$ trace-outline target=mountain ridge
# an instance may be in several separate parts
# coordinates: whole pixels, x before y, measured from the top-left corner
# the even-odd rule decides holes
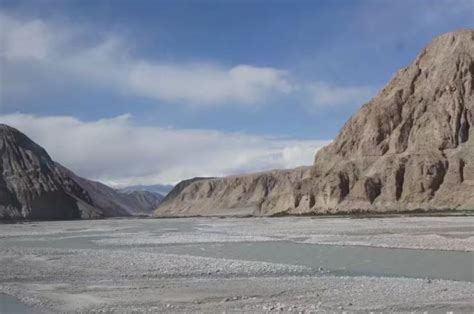
[[[163,197],[171,191],[174,187],[174,185],[166,184],[157,184],[147,185],[141,184],[143,185],[133,185],[117,188],[116,189],[121,192],[126,192],[145,191],[159,194],[163,196]]]
[[[0,220],[35,219],[85,219],[149,214],[159,203],[158,197],[154,198],[149,195],[145,197],[135,194],[130,196],[119,192],[101,183],[82,178],[53,160],[44,148],[37,144],[20,131],[5,124],[0,124]]]
[[[184,215],[204,212],[211,214],[206,208],[225,204],[229,209],[252,206],[256,215],[357,212],[361,211],[376,212],[415,210],[474,209],[474,119],[473,114],[474,108],[474,29],[469,29],[438,36],[422,50],[411,64],[398,71],[377,95],[359,109],[343,127],[332,143],[318,151],[309,174],[294,182],[284,179],[292,170],[275,172],[272,180],[259,191],[252,192],[253,201],[243,202],[239,197],[250,192],[241,190],[246,186],[241,182],[264,180],[265,175],[250,175],[231,180],[225,177],[220,181],[223,186],[215,186],[209,190],[210,181],[201,181],[190,184],[173,199],[161,204],[155,214],[159,216],[177,212]],[[214,192],[225,189],[227,197]],[[280,185],[286,185],[283,189],[273,189]]]

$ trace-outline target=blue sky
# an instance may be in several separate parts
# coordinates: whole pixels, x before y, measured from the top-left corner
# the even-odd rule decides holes
[[[172,183],[193,175],[224,175],[311,163],[315,150],[330,141],[352,113],[380,89],[398,69],[410,63],[424,46],[435,36],[448,31],[474,27],[474,0],[328,1],[173,1],[130,0],[99,1],[15,1],[3,0],[0,6],[1,20],[0,119],[20,128],[50,151],[52,156],[81,174],[112,184]],[[62,136],[50,134],[51,122]],[[128,151],[141,151],[148,159]],[[129,172],[119,169],[133,163]],[[169,143],[174,136],[185,140]],[[127,157],[115,164],[118,155]],[[194,156],[182,160],[177,155]],[[81,139],[71,143],[70,137]],[[123,134],[133,134],[132,140]]]

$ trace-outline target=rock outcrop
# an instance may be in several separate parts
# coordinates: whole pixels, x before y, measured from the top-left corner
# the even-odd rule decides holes
[[[162,204],[156,212],[159,216],[171,213],[212,213],[212,209],[223,208],[254,207],[255,214],[268,215],[279,213],[298,214],[372,211],[376,212],[418,210],[474,209],[474,30],[470,29],[439,36],[422,51],[411,65],[398,71],[382,91],[360,109],[345,125],[332,143],[318,152],[309,173],[299,175],[300,170],[275,172],[201,181],[189,185],[173,198]]]
[[[76,175],[69,170],[53,161],[46,151],[18,130],[0,123],[0,220],[17,219],[70,219],[124,216],[147,213],[157,206],[158,196],[152,198],[148,195],[124,194],[97,182],[87,180]]]

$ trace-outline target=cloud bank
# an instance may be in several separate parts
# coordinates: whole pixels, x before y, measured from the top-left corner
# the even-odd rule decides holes
[[[20,75],[24,65],[34,65],[35,76],[43,70],[42,77],[48,79],[57,75],[70,80],[78,80],[103,87],[112,88],[121,92],[162,101],[177,102],[195,105],[215,105],[233,102],[243,104],[256,104],[276,95],[289,93],[292,88],[285,71],[269,67],[261,67],[249,65],[239,65],[227,67],[214,63],[185,63],[179,64],[165,63],[154,60],[146,60],[133,57],[128,43],[117,35],[109,34],[98,40],[90,42],[84,39],[87,30],[49,23],[40,19],[21,19],[2,13],[0,17],[1,25],[1,42],[0,55],[3,72],[15,74],[17,78],[14,84],[19,85],[30,82]],[[4,77],[1,84],[5,86],[3,93],[11,92],[8,88],[24,91],[34,86],[14,86]]]
[[[198,107],[210,107],[226,105],[235,105],[258,106],[269,103],[282,97],[304,104],[309,104],[319,109],[350,104],[366,98],[369,88],[365,86],[340,87],[326,82],[300,82],[284,69],[244,64],[228,66],[213,62],[185,62],[171,63],[153,59],[146,59],[133,56],[134,44],[115,33],[102,34],[98,31],[85,26],[60,24],[41,19],[19,17],[0,11],[0,65],[2,69],[0,80],[0,104],[13,108],[11,99],[17,97],[34,99],[50,91],[55,92],[80,85],[109,90],[115,93],[147,98],[156,101]],[[289,104],[296,105],[290,100]]]
[[[311,165],[317,150],[330,142],[321,140],[293,140],[233,133],[226,133],[212,130],[174,129],[155,127],[134,126],[131,115],[124,115],[108,119],[85,122],[69,116],[39,116],[23,114],[0,115],[0,121],[17,128],[25,133],[42,146],[50,153],[52,158],[85,177],[114,185],[151,184],[156,183],[175,183],[183,179],[199,176],[220,176],[244,173],[279,168],[291,168],[303,165]]]

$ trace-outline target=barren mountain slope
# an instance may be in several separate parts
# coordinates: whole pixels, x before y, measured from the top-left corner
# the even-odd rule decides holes
[[[307,211],[402,210],[425,209],[474,209],[474,130],[473,126],[474,96],[474,29],[446,34],[437,38],[420,53],[413,64],[399,71],[386,87],[347,122],[333,143],[320,151],[316,157],[311,179],[305,181],[295,192],[295,208],[288,208],[294,212]],[[299,197],[311,198],[309,205],[299,205]],[[269,202],[263,206],[269,209],[275,206]]]
[[[101,183],[81,178],[68,169],[53,161],[45,150],[19,131],[4,124],[0,124],[0,220],[13,219],[67,219],[127,216],[138,214],[147,214],[157,207],[162,197],[154,193],[144,192],[122,193]]]
[[[73,180],[64,174],[55,164],[45,150],[19,131],[6,125],[0,124],[0,155],[1,159],[0,168],[0,219],[17,219],[21,218],[36,219],[63,219],[86,218],[95,218],[103,216],[102,210],[94,207],[88,193]]]
[[[172,190],[161,203],[156,212],[160,216],[214,215],[220,215],[224,214],[231,209],[240,209],[236,211],[230,211],[234,214],[248,214],[250,209],[255,209],[259,208],[266,197],[271,197],[274,195],[290,197],[293,193],[293,187],[295,183],[309,176],[311,167],[301,167],[293,170],[278,170],[239,176],[233,176],[222,178],[199,178],[183,181]],[[250,210],[251,213],[257,214],[252,210]]]
[[[250,180],[265,182],[265,175],[259,174],[213,180],[213,188],[209,189],[205,181],[189,185],[181,193],[158,208],[157,215],[184,210],[188,213],[202,212],[206,205],[208,213],[224,204],[228,208],[255,206],[257,214],[267,215],[282,212],[293,214],[312,212],[397,211],[421,209],[439,210],[444,209],[474,209],[474,98],[474,29],[444,34],[436,38],[423,50],[412,64],[398,72],[378,95],[360,109],[345,125],[333,143],[318,152],[310,174],[301,180],[291,181],[274,176],[270,184],[262,183],[261,192],[245,190],[238,182]],[[272,186],[285,186],[275,190]]]
[[[83,178],[77,175],[70,170],[57,163],[62,172],[79,184],[83,189],[87,191],[93,204],[102,210],[106,216],[110,217],[117,216],[126,216],[140,214],[148,214],[159,205],[162,197],[153,193],[145,192],[135,192],[131,193],[125,192],[121,192],[102,183]]]
[[[128,191],[130,192],[119,191],[119,193],[125,194],[132,203],[134,207],[140,209],[140,212],[147,214],[151,213],[158,207],[162,200],[163,200],[164,196],[159,193],[141,190],[142,191]],[[135,211],[139,212],[138,210]]]

